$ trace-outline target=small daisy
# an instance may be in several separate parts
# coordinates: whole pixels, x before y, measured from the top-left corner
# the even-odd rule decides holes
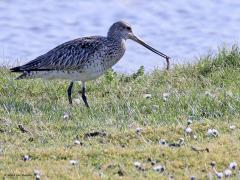
[[[191,176],[190,179],[191,180],[195,180],[196,179],[195,176]]]
[[[78,141],[80,140],[75,140],[74,143],[74,145],[82,145],[82,142]]]
[[[215,172],[215,175],[218,176],[216,177],[220,179],[224,177],[222,176],[225,175],[221,172]]]
[[[194,131],[189,127],[187,127],[185,130],[186,134],[190,134]]]
[[[22,157],[23,161],[26,161],[30,160],[30,159],[29,155],[25,155]]]
[[[226,169],[225,171],[224,169],[224,173],[225,177],[228,177],[232,175],[232,171],[230,169]]]
[[[152,97],[152,95],[150,94],[144,94],[143,97],[147,99],[151,99]]]
[[[220,134],[219,133],[216,129],[212,129],[212,134],[215,138],[216,137]]]
[[[209,136],[213,135],[212,134],[212,129],[208,129],[207,134]]]
[[[229,169],[235,170],[237,166],[237,163],[235,162],[231,162],[229,165]]]
[[[136,129],[136,133],[140,134],[142,132],[142,128],[138,127]]]
[[[178,144],[179,143],[181,145],[185,144],[184,143],[184,138],[179,138]]]
[[[170,93],[163,93],[163,100],[166,101],[169,99],[170,95]]]
[[[64,113],[63,116],[64,121],[65,120],[69,119],[69,114],[68,113]]]
[[[160,173],[165,171],[165,167],[160,165],[156,165],[158,166],[154,166],[153,169],[154,171],[159,172],[160,172]]]
[[[236,129],[236,126],[235,125],[231,125],[228,127],[232,130]]]
[[[219,133],[216,129],[208,129],[207,134],[207,136],[211,136],[216,137],[220,134]]]
[[[192,124],[194,122],[190,119],[188,119],[187,124],[188,125]]]
[[[197,136],[195,135],[192,137],[196,140],[197,140]]]
[[[137,161],[136,161],[133,163],[136,168],[140,168],[141,167],[141,163]]]
[[[166,143],[168,142],[164,139],[160,139],[159,142],[159,144],[164,145],[168,144]]]
[[[79,163],[78,162],[77,160],[71,160],[69,161],[71,165],[75,165]]]
[[[36,175],[35,178],[35,180],[40,180],[40,178],[41,180],[40,175]]]

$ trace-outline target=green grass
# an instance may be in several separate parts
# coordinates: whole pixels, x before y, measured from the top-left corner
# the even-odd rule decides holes
[[[87,94],[91,109],[86,109],[82,103],[74,103],[73,108],[69,107],[66,95],[66,91],[69,81],[47,81],[39,79],[31,80],[15,80],[17,74],[10,73],[7,68],[0,68],[0,176],[10,179],[33,179],[34,170],[40,170],[42,179],[101,179],[119,179],[123,173],[123,179],[166,179],[170,177],[177,179],[189,179],[192,175],[199,179],[216,178],[209,164],[214,160],[217,165],[217,170],[222,171],[227,168],[228,164],[233,161],[240,163],[240,128],[239,124],[240,114],[240,52],[237,46],[233,46],[231,50],[222,48],[216,56],[207,56],[200,59],[197,64],[180,66],[175,67],[169,71],[159,70],[146,74],[142,66],[137,72],[130,76],[118,74],[110,71],[100,78],[87,84]],[[177,147],[170,147],[161,145],[157,142],[162,138],[172,143],[178,141],[181,137],[185,139],[184,145]],[[158,173],[153,170],[150,159],[156,160],[158,165],[164,165],[167,169],[162,173]],[[107,135],[88,138],[84,134],[95,131],[105,131]],[[215,138],[206,136],[208,128],[216,128],[219,132],[219,136]],[[189,117],[194,121],[190,126],[193,130],[192,136],[184,133]],[[74,88],[74,99],[81,99],[77,93],[81,86],[77,84]],[[145,170],[139,170],[132,164],[136,161],[141,162]],[[24,133],[18,128],[19,124],[23,125],[29,132]],[[24,162],[21,157],[26,154],[30,156],[31,160]],[[195,152],[192,147],[199,149],[209,149],[209,151]],[[78,160],[78,165],[70,165],[69,160]],[[74,140],[79,140],[84,144],[73,146]],[[164,93],[170,94],[166,101],[162,98]],[[136,133],[136,127],[142,128],[141,134]],[[144,94],[152,94],[150,99],[145,98]],[[229,125],[236,125],[236,129],[230,130]],[[234,171],[233,179],[237,178],[237,172]],[[69,114],[69,118],[64,118],[64,114]]]

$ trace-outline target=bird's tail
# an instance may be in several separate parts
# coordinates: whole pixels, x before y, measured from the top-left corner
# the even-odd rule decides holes
[[[16,78],[16,80],[25,79],[26,78],[28,73],[23,70],[22,70],[21,66],[16,66],[18,67],[11,68],[10,71],[12,72],[23,73],[21,75]]]
[[[20,67],[22,66],[16,66],[18,67],[11,68],[10,71],[13,72],[23,72],[22,68]]]

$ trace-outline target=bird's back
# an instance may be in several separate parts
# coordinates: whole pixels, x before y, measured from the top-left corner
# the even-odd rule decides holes
[[[90,80],[98,77],[105,71],[119,60],[125,52],[125,45],[108,39],[108,37],[96,36],[89,37],[80,38],[66,42],[56,47],[48,52],[25,64],[26,65],[16,67],[11,69],[12,72],[24,72],[18,79],[27,78],[32,78],[36,77],[51,78],[62,78],[71,79],[70,73],[79,73],[72,76],[86,76],[85,79],[89,76]],[[76,77],[73,78],[77,80]]]

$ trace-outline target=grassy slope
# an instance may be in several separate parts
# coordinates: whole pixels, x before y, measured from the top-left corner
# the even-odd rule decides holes
[[[174,68],[168,72],[157,70],[149,74],[142,75],[141,69],[135,76],[128,77],[110,72],[98,80],[88,83],[87,90],[91,110],[86,109],[82,104],[76,104],[70,109],[67,103],[66,90],[69,82],[61,81],[28,80],[15,81],[16,74],[11,74],[7,69],[1,68],[0,74],[0,176],[15,174],[21,178],[32,179],[32,176],[20,176],[24,175],[33,175],[34,168],[40,170],[43,178],[55,179],[60,178],[73,179],[77,177],[98,179],[101,177],[117,179],[122,171],[125,178],[130,179],[134,177],[143,178],[175,177],[188,179],[193,175],[199,178],[204,178],[213,174],[209,165],[210,161],[216,161],[218,170],[224,170],[232,160],[240,162],[240,128],[239,123],[240,113],[240,52],[234,47],[230,50],[223,50],[215,57],[203,57],[198,64]],[[177,142],[182,136],[185,140],[185,145],[178,148],[172,148],[158,144],[158,139],[165,139],[171,142]],[[148,158],[156,160],[167,168],[162,174],[153,171]],[[90,131],[106,130],[108,136],[102,137],[84,138],[84,134]],[[198,140],[191,135],[185,135],[184,130],[189,116],[193,119],[192,129]],[[207,128],[216,128],[220,134],[218,138],[206,137]],[[138,171],[133,164],[134,160],[143,163],[145,171]],[[201,149],[208,148],[210,152],[196,152],[191,149],[192,146]],[[22,133],[18,128],[20,123],[31,133]],[[24,154],[30,155],[32,160],[25,162],[21,159]],[[83,142],[83,146],[71,146],[76,139]],[[163,93],[171,93],[166,103],[163,99]],[[75,166],[70,165],[69,160],[78,160],[79,164]],[[143,131],[140,135],[136,133],[136,127],[141,127]],[[77,94],[80,85],[76,85],[74,96],[79,98]],[[66,119],[62,117],[65,112],[70,112],[70,117]],[[147,93],[151,94],[153,98],[147,99],[142,96]],[[235,130],[228,129],[231,124],[238,126]]]

